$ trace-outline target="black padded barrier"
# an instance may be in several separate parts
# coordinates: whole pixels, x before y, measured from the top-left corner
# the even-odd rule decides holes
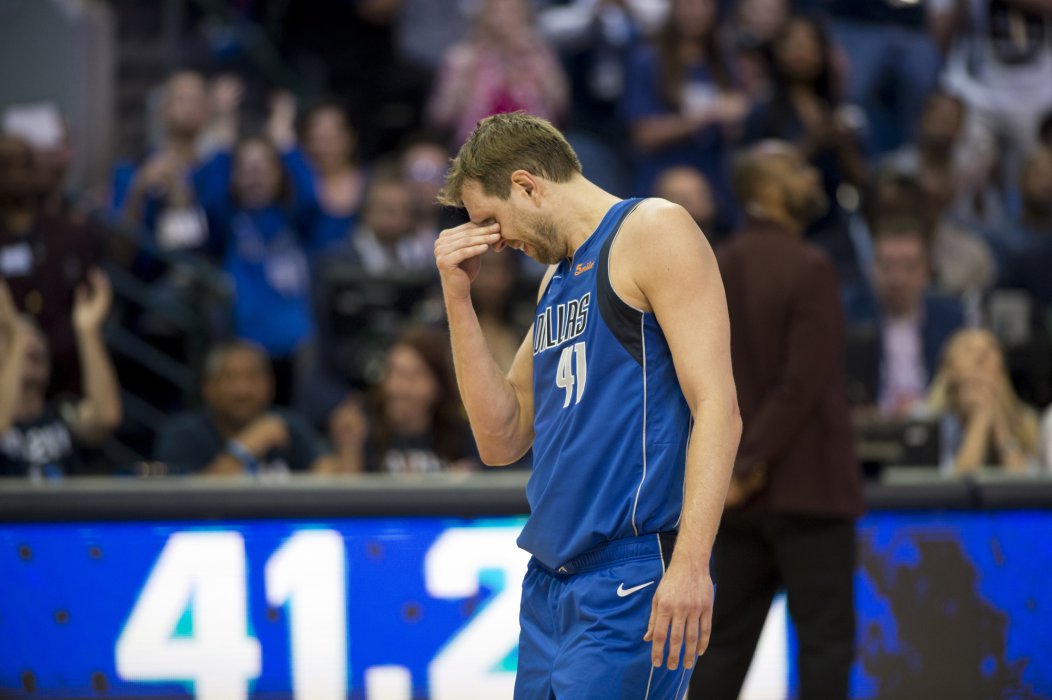
[[[528,514],[528,506],[525,495],[526,471],[493,472],[470,474],[442,474],[411,477],[368,475],[338,477],[294,476],[279,480],[270,479],[183,477],[143,479],[123,478],[85,478],[35,484],[20,480],[0,480],[0,522],[35,522],[246,519],[402,516],[444,516],[465,517]],[[866,483],[865,494],[868,509],[901,511],[1052,508],[1052,478],[1001,478],[983,475],[964,479],[944,479],[933,474]]]

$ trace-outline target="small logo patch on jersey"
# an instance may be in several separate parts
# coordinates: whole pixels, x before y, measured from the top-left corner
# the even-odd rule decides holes
[[[576,277],[590,270],[594,267],[595,261],[589,261],[584,263],[578,263],[576,267],[574,273]]]
[[[626,589],[625,590],[623,581],[619,586],[616,592],[619,597],[625,597],[633,593],[652,585],[656,581],[652,581],[642,584]]]

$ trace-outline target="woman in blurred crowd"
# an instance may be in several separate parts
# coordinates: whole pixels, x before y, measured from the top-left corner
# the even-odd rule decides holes
[[[765,139],[779,139],[796,145],[810,164],[819,171],[829,203],[824,215],[813,221],[806,232],[810,241],[819,245],[835,260],[842,283],[859,279],[862,274],[851,240],[841,203],[846,194],[850,202],[851,187],[866,182],[867,165],[861,149],[864,116],[861,111],[842,102],[832,46],[827,32],[821,23],[808,17],[796,16],[789,19],[771,43],[769,54],[773,90],[768,98],[755,106],[746,120],[744,140],[750,143]]]
[[[303,118],[300,141],[314,172],[315,180],[314,186],[319,210],[315,218],[311,239],[316,246],[322,249],[345,238],[355,227],[365,191],[366,173],[357,160],[357,136],[346,110],[337,102],[327,100],[310,109]]]
[[[951,338],[944,352],[942,365],[933,382],[928,404],[933,411],[944,414],[942,442],[944,471],[959,475],[971,473],[984,466],[997,467],[1012,472],[1033,471],[1039,460],[1039,430],[1037,414],[1020,400],[1012,386],[1005,367],[1003,354],[996,337],[984,329],[973,328],[960,331]]]
[[[464,418],[451,363],[448,334],[436,329],[420,327],[407,330],[389,349],[386,356],[384,376],[372,393],[365,411],[357,397],[350,396],[334,410],[329,421],[330,439],[341,454],[352,454],[355,447],[362,456],[357,460],[349,460],[342,471],[353,471],[355,464],[367,471],[389,473],[426,473],[450,470],[469,470],[479,466],[469,427]]]
[[[841,183],[861,186],[866,180],[868,168],[861,149],[861,112],[842,102],[831,42],[826,29],[817,20],[797,15],[789,20],[771,42],[770,58],[774,89],[769,98],[756,106],[747,118],[745,139],[750,142],[770,138],[788,141],[798,146],[807,160],[821,172],[824,187],[832,205],[825,218],[815,223],[813,230],[823,230],[833,225],[837,216],[837,190]]]
[[[465,141],[479,120],[492,114],[522,110],[558,123],[568,105],[568,86],[560,63],[554,52],[538,33],[527,0],[484,0],[470,38],[453,46],[444,60],[428,110],[432,125],[451,132],[456,148]]]
[[[290,177],[275,144],[263,137],[251,137],[240,142],[233,152],[228,196],[209,203],[209,218],[214,240],[234,285],[234,332],[236,336],[254,341],[266,349],[273,362],[276,378],[276,403],[287,406],[293,390],[295,358],[304,343],[314,332],[310,301],[310,278],[306,252],[308,240],[297,212]]]
[[[637,175],[634,189],[641,194],[651,192],[658,173],[674,165],[690,165],[700,170],[713,186],[722,212],[735,210],[726,169],[727,145],[731,134],[747,113],[748,103],[743,93],[739,90],[729,60],[720,47],[717,19],[717,0],[673,0],[669,17],[657,37],[655,45],[640,45],[630,59],[626,91],[622,107],[631,133],[636,159]]]
[[[773,75],[768,56],[772,41],[782,30],[789,16],[790,0],[741,0],[727,25],[729,44],[734,50],[742,86],[751,100],[758,101],[767,98],[773,89]]]

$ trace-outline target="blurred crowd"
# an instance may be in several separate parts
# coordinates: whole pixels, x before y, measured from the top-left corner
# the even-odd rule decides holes
[[[754,212],[735,199],[731,174],[737,148],[772,138],[793,144],[819,173],[830,205],[805,233],[836,265],[848,331],[845,371],[861,445],[883,441],[907,455],[861,451],[871,473],[887,462],[926,461],[953,475],[990,467],[1030,474],[1052,467],[1052,302],[1052,3],[1041,0],[333,0],[306,3],[241,0],[228,4],[240,23],[258,26],[304,81],[286,85],[227,55],[211,55],[169,75],[140,114],[152,139],[139,154],[115,154],[111,181],[71,190],[66,177],[77,150],[64,123],[48,131],[7,109],[0,154],[0,475],[46,478],[87,473],[166,474],[417,472],[481,469],[453,378],[432,246],[440,230],[463,221],[463,213],[435,204],[448,162],[480,117],[522,109],[555,122],[578,152],[587,177],[619,196],[661,196],[683,205],[715,246],[723,245]],[[540,267],[512,252],[487,254],[473,292],[484,331],[497,361],[508,367],[531,321]],[[148,357],[186,369],[190,393],[144,370]],[[142,351],[109,357],[115,341],[141,343]],[[132,449],[106,449],[115,440]]]

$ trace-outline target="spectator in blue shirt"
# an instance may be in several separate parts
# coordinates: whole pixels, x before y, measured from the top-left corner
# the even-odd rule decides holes
[[[937,46],[928,30],[929,15],[927,6],[932,3],[898,0],[825,0],[826,9],[832,19],[832,29],[849,62],[850,79],[847,85],[847,99],[865,109],[870,128],[869,145],[871,152],[880,153],[891,150],[912,139],[925,98],[936,86],[941,60]]]
[[[163,249],[202,249],[207,242],[208,232],[204,217],[198,205],[198,188],[207,185],[199,178],[202,161],[200,142],[210,117],[208,89],[204,78],[194,71],[181,71],[174,74],[166,81],[163,91],[161,114],[163,142],[139,167],[120,166],[115,174],[113,208],[127,224],[139,228]],[[230,132],[240,100],[240,87],[231,81],[221,81],[218,86],[213,107],[215,120],[225,124],[221,131]]]
[[[739,126],[748,109],[746,98],[737,86],[732,67],[720,45],[717,21],[717,4],[715,0],[674,0],[667,21],[658,34],[655,45],[639,45],[630,58],[622,108],[629,127],[637,168],[635,191],[641,194],[651,193],[659,172],[674,165],[690,165],[700,170],[713,186],[722,212],[734,211],[727,170],[728,132]]]
[[[542,32],[557,50],[570,82],[570,122],[567,137],[582,163],[583,169],[604,189],[621,195],[629,188],[627,155],[624,151],[627,134],[626,126],[617,109],[623,98],[626,85],[626,61],[633,47],[663,24],[668,7],[667,0],[557,0],[545,3],[538,13],[538,22]]]
[[[301,130],[301,142],[313,174],[318,209],[311,234],[312,246],[321,251],[347,238],[356,226],[364,196],[367,177],[365,170],[357,161],[358,139],[347,112],[339,102],[329,100],[315,105],[304,115]]]
[[[234,334],[263,346],[273,362],[278,380],[278,403],[287,404],[293,391],[295,357],[314,332],[310,295],[310,279],[307,250],[309,240],[301,217],[297,216],[296,200],[290,176],[276,147],[265,138],[251,137],[240,142],[232,155],[229,189],[226,197],[214,196],[209,203],[209,219],[217,248],[222,251],[223,266],[233,282]]]

